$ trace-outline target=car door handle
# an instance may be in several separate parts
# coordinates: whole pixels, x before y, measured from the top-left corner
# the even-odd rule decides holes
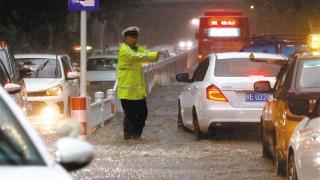
[[[200,87],[196,85],[192,87],[196,88],[194,89],[198,89]]]

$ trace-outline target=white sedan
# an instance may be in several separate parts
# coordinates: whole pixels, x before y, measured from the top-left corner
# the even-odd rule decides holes
[[[199,138],[210,131],[211,127],[220,126],[227,123],[244,122],[259,122],[262,108],[270,95],[269,93],[258,93],[254,92],[254,83],[257,81],[268,81],[274,84],[276,75],[282,66],[275,64],[261,63],[267,61],[287,61],[286,57],[281,55],[262,53],[229,52],[231,53],[219,53],[210,55],[199,64],[190,80],[187,73],[177,74],[177,81],[188,83],[179,96],[178,105],[178,127],[186,127],[194,131],[196,137]]]
[[[32,73],[28,76],[24,78],[27,94],[27,100],[28,104],[27,111],[28,116],[32,116],[36,117],[43,116],[48,116],[48,114],[52,114],[56,115],[60,117],[63,116],[70,115],[70,98],[73,97],[79,96],[79,74],[71,68],[70,58],[66,55],[34,54],[19,54],[14,56],[20,66],[31,69]]]
[[[302,120],[297,126],[291,137],[288,148],[288,169],[287,171],[288,179],[293,179],[293,180],[297,179],[320,180],[320,100],[319,98],[310,119],[307,117]],[[299,109],[303,110],[304,109],[308,110],[308,105],[304,108],[300,102]]]
[[[0,112],[1,116],[0,121],[0,180],[18,180],[22,179],[27,180],[43,179],[50,180],[68,180],[73,178],[66,172],[78,169],[85,166],[90,163],[93,158],[94,150],[90,144],[71,137],[66,137],[59,139],[56,145],[57,149],[57,162],[52,159],[43,143],[21,110],[8,94],[0,86]]]

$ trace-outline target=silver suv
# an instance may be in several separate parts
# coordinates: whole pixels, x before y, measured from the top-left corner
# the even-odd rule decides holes
[[[2,72],[1,77],[2,79],[6,79],[4,83],[3,82],[4,89],[8,91],[13,98],[21,108],[25,108],[26,104],[26,94],[25,85],[23,80],[23,76],[31,72],[31,70],[24,68],[20,68],[15,60],[12,52],[6,42],[2,41],[0,41],[0,57]]]

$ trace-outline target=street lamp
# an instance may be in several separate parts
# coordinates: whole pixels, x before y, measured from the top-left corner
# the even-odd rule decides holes
[[[186,46],[186,42],[182,41],[180,41],[179,44],[180,49],[184,49]]]
[[[193,45],[193,42],[191,41],[187,41],[186,44],[187,49],[191,49]]]
[[[253,5],[251,5],[250,8],[252,10],[256,7]]]

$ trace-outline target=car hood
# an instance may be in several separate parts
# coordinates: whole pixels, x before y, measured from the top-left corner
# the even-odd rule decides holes
[[[72,178],[65,170],[58,166],[49,167],[45,166],[31,166],[25,167],[13,166],[9,167],[4,166],[0,167],[0,179],[3,180],[21,180],[19,179],[28,180],[42,179],[51,180],[71,180]]]
[[[46,90],[48,89],[62,84],[63,80],[61,79],[42,78],[25,78],[24,80],[27,92],[34,92]]]

